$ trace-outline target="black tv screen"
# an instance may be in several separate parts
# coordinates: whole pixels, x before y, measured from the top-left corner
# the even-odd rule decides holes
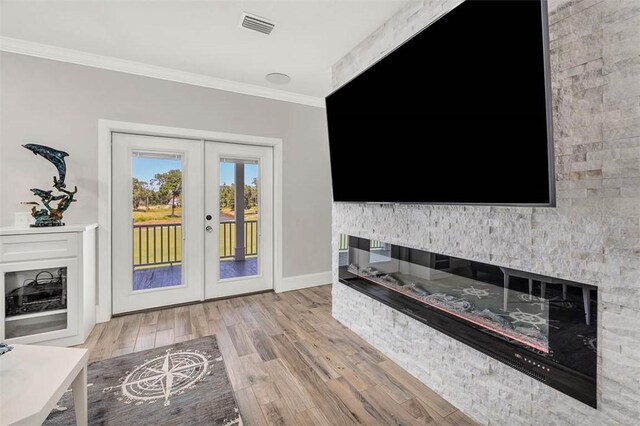
[[[553,206],[555,202],[551,132],[546,3],[539,1],[473,1],[467,0],[422,30],[416,35],[335,91],[326,98],[334,201],[340,202],[530,205]]]

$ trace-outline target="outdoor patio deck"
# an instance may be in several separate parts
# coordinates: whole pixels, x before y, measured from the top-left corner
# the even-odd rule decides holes
[[[182,273],[180,263],[172,266],[166,266],[150,267],[134,270],[133,277],[133,290],[153,289],[172,286],[180,284]],[[231,259],[220,260],[220,278],[225,279],[256,275],[258,271],[258,262],[257,257],[252,257],[242,261],[235,261]]]

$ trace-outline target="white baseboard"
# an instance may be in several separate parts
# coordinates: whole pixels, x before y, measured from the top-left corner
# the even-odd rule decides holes
[[[275,291],[278,292],[283,292],[328,284],[332,284],[332,272],[329,271],[309,274],[289,277],[284,277],[280,286],[276,286]]]
[[[107,307],[100,304],[96,305],[96,323],[101,323],[110,321],[111,317],[111,310]]]

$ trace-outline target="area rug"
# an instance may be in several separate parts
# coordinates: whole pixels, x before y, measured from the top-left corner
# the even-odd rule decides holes
[[[211,425],[240,426],[242,422],[234,395],[215,336],[208,337],[91,363],[88,368],[88,405],[89,425]],[[72,393],[68,390],[46,420],[45,425],[66,425],[76,424]]]

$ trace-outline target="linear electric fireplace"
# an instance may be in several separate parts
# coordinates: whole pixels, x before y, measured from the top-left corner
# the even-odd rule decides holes
[[[592,407],[596,408],[596,386],[597,288],[589,285],[454,257],[351,236],[342,235],[340,244],[339,273],[340,282],[446,334]]]

